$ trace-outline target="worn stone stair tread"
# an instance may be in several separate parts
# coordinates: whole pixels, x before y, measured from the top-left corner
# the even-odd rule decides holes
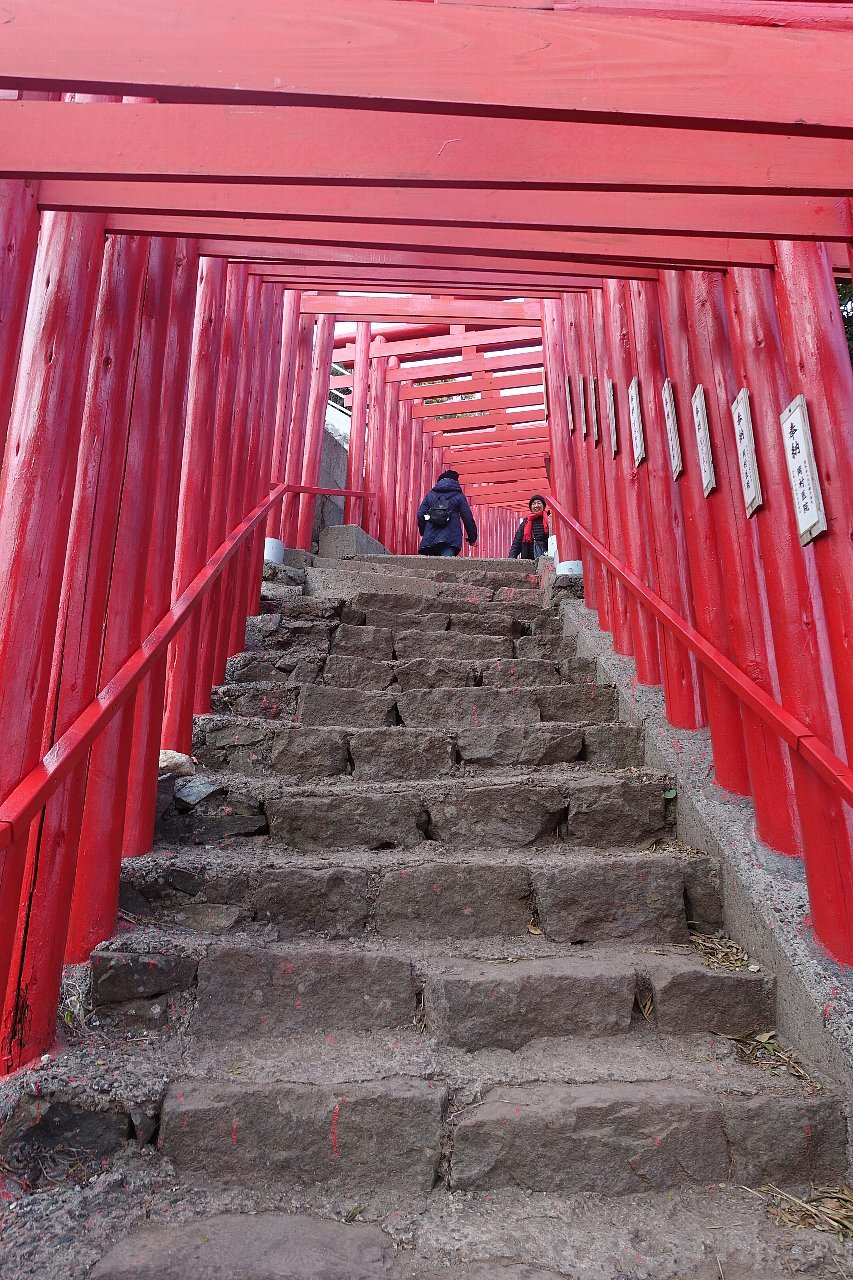
[[[198,933],[184,946],[196,953],[175,958],[168,933],[152,927],[122,941],[121,949],[101,948],[93,957],[93,999],[99,1005],[197,985],[190,1033],[222,1044],[235,1037],[276,1039],[307,1029],[328,1031],[407,1027],[422,1013],[427,1027],[443,1041],[471,1049],[488,1046],[515,1049],[535,1038],[626,1032],[635,1020],[635,1002],[648,997],[656,1027],[673,1032],[713,1031],[737,1037],[765,1030],[774,1022],[775,982],[764,973],[713,971],[703,964],[691,946],[649,946],[622,940],[577,946],[558,944],[538,935],[520,939],[457,939],[450,954],[445,941],[386,940],[369,935],[338,941],[295,939],[273,942],[250,931],[217,938]]]
[[[397,1198],[363,1206],[358,1223],[345,1223],[344,1216],[356,1206],[343,1199],[323,1200],[291,1214],[245,1207],[239,1214],[223,1200],[220,1212],[208,1202],[188,1221],[176,1224],[158,1220],[138,1226],[118,1240],[101,1246],[102,1255],[91,1280],[355,1280],[566,1280],[614,1280],[614,1274],[635,1275],[662,1280],[719,1280],[720,1272],[737,1280],[790,1280],[792,1257],[802,1258],[814,1280],[837,1280],[849,1264],[849,1248],[827,1233],[770,1225],[762,1198],[728,1185],[722,1188],[628,1194],[613,1204],[601,1196],[528,1194],[512,1190],[483,1193],[451,1193],[438,1189],[426,1198]]]
[[[354,781],[451,776],[472,771],[541,768],[569,764],[581,760],[601,770],[637,768],[642,764],[642,733],[611,722],[536,721],[527,726],[493,725],[458,730],[451,727],[435,730],[398,725],[363,728],[315,726],[283,722],[268,717],[214,714],[196,717],[192,752],[205,769],[253,776],[263,769],[294,780],[351,775]]]
[[[180,911],[187,928],[206,929],[203,920],[196,924],[187,908],[218,906],[238,913],[225,932],[248,920],[275,923],[281,937],[315,932],[335,937],[355,936],[372,929],[384,937],[443,938],[530,936],[528,926],[540,928],[546,937],[564,943],[622,937],[649,941],[686,942],[688,917],[702,931],[711,932],[722,922],[718,867],[711,858],[664,845],[655,850],[613,849],[469,850],[429,843],[421,849],[378,851],[356,849],[299,854],[270,842],[233,847],[181,845],[155,849],[148,858],[127,860],[123,866],[121,903],[132,913],[148,919],[155,909],[172,924]]]

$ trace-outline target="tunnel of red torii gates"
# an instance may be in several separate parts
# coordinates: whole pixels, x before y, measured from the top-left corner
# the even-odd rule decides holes
[[[152,841],[159,749],[190,750],[193,714],[204,712],[258,605],[265,534],[309,550],[329,389],[343,391],[352,417],[344,516],[399,554],[417,551],[416,506],[443,467],[458,470],[481,530],[473,555],[504,556],[531,492],[547,493],[561,561],[582,561],[584,598],[642,685],[663,686],[668,721],[685,731],[709,725],[718,786],[753,801],[757,834],[771,849],[804,861],[815,937],[840,962],[853,960],[853,379],[837,285],[850,274],[853,221],[853,5],[812,0],[467,0],[144,0],[131,4],[5,0],[0,49],[0,418],[6,441],[0,500],[4,589],[0,603],[0,992],[5,993],[0,1071],[16,1067],[51,1043],[63,961],[79,962],[115,928],[121,858],[145,855]]]

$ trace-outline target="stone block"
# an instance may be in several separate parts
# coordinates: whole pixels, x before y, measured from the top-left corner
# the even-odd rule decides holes
[[[327,526],[319,533],[319,557],[343,559],[365,556],[378,556],[385,557],[389,554],[386,548],[357,525],[349,524]]]
[[[396,678],[400,689],[404,691],[423,689],[458,688],[476,685],[478,678],[478,668],[476,662],[447,658],[429,658],[425,657],[396,663]]]
[[[252,1189],[263,1183],[293,1189],[321,1184],[341,1188],[360,1197],[371,1191],[424,1194],[432,1189],[440,1156],[441,1120],[447,1092],[435,1082],[393,1079],[341,1084],[334,1088],[300,1084],[251,1085],[177,1081],[169,1087],[161,1122],[160,1147],[179,1169]]]
[[[525,867],[487,862],[442,862],[389,868],[382,877],[376,909],[376,925],[382,936],[418,939],[500,936],[524,937],[531,917],[529,873]]]
[[[636,988],[635,967],[631,959],[621,960],[568,957],[521,961],[508,966],[475,961],[459,962],[427,977],[425,988],[425,1005],[429,1027],[439,1039],[472,1052],[487,1048],[516,1050],[535,1039],[581,1035],[594,1036],[622,1033],[629,1029]]]
[[[452,732],[396,726],[388,729],[368,729],[349,732],[350,750],[354,766],[353,781],[386,781],[390,779],[425,779],[452,775],[455,771],[455,739]]]
[[[454,659],[465,662],[475,662],[496,658],[511,658],[513,654],[513,642],[511,637],[498,635],[467,635],[452,631],[431,631],[427,633],[418,630],[406,631],[397,630],[394,640],[394,650],[399,661],[421,658],[436,659]]]
[[[397,957],[322,946],[279,946],[264,949],[222,943],[211,947],[199,963],[197,996],[190,1022],[190,1035],[214,1044],[226,1037],[242,1041],[269,1040],[311,1031],[362,1031],[410,1026],[415,1013],[415,982],[411,962]]]
[[[664,798],[665,778],[648,778],[641,775],[613,778],[606,775],[590,774],[573,779],[567,793],[568,803],[565,830],[565,839],[581,846],[596,848],[645,845],[662,838],[671,828],[672,820],[668,814]]]
[[[275,1280],[387,1280],[393,1257],[392,1241],[377,1227],[320,1221],[305,1215],[232,1213],[201,1217],[177,1224],[161,1224],[136,1231],[109,1250],[92,1272],[92,1280],[202,1280]]]
[[[555,839],[558,826],[565,814],[565,798],[560,788],[545,785],[535,786],[513,783],[497,786],[478,786],[473,780],[442,793],[431,793],[426,799],[430,818],[429,832],[432,837],[447,844],[477,848],[524,847]]]
[[[292,847],[309,849],[346,848],[390,849],[397,847],[410,847],[422,843],[429,816],[419,795],[411,791],[393,792],[361,792],[354,790],[331,789],[328,793],[315,795],[293,794],[281,799],[268,801],[267,808],[273,835]]]
[[[732,1180],[752,1186],[766,1183],[816,1185],[837,1184],[847,1177],[847,1119],[840,1099],[823,1096],[783,1097],[764,1093],[752,1097],[724,1094],[721,1101],[732,1161]]]
[[[559,943],[574,943],[623,938],[639,941],[684,943],[688,941],[681,869],[676,859],[650,855],[628,857],[612,854],[568,860],[532,874],[539,919],[549,939]]]
[[[323,673],[323,683],[328,686],[358,689],[383,691],[395,684],[396,669],[393,661],[375,661],[367,657],[354,655],[332,655],[326,661]]]
[[[578,726],[539,723],[530,725],[498,725],[488,724],[459,731],[457,735],[457,747],[463,763],[483,767],[543,767],[570,763],[578,759],[584,747],[584,729]]]
[[[304,780],[332,777],[346,774],[349,770],[348,740],[345,732],[340,729],[294,726],[276,729],[270,752],[270,761],[275,773]]]
[[[502,1087],[487,1096],[482,1104],[463,1114],[455,1130],[450,1177],[451,1189],[484,1190],[504,1187],[555,1194],[589,1192],[604,1195],[635,1193],[729,1180],[728,1147],[718,1101],[698,1091],[668,1083],[666,1084]]]
[[[198,963],[196,957],[170,954],[101,951],[93,953],[90,959],[93,1001],[97,1005],[154,997],[165,993],[189,988],[195,980]]]
[[[539,708],[535,691],[467,688],[438,690],[413,690],[398,694],[397,707],[403,724],[410,727],[421,725],[433,726],[440,725],[458,729],[477,728],[481,725],[520,725],[540,722]]]
[[[347,654],[369,658],[376,661],[390,660],[393,656],[394,642],[393,633],[390,629],[364,625],[358,626],[342,622],[334,634],[331,649],[334,656]]]
[[[618,717],[615,690],[608,688],[601,688],[592,683],[539,687],[536,691],[536,697],[542,720],[569,723],[597,723],[615,721]]]
[[[584,758],[586,762],[604,769],[617,769],[642,768],[644,761],[644,730],[620,724],[603,723],[584,727]]]
[[[561,680],[560,673],[556,663],[539,659],[509,658],[481,663],[482,683],[484,687],[515,688],[524,688],[555,685]]]
[[[211,708],[214,713],[247,717],[260,717],[270,719],[290,719],[296,714],[301,690],[299,686],[290,687],[269,683],[261,683],[251,685],[229,684],[213,690]]]
[[[326,686],[306,686],[302,689],[297,716],[303,725],[310,726],[332,726],[377,727],[394,725],[397,721],[396,694]]]
[[[772,1028],[775,1024],[775,981],[771,976],[740,971],[713,971],[697,958],[688,955],[681,957],[652,957],[646,968],[652,989],[657,1023],[662,1031],[677,1034],[704,1031],[737,1037]]]

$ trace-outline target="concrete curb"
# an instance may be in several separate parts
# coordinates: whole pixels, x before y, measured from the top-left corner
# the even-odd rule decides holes
[[[645,765],[673,776],[677,782],[677,835],[686,843],[721,860],[725,929],[778,979],[778,1033],[807,1059],[844,1088],[853,1101],[853,975],[822,952],[812,933],[803,863],[773,852],[756,838],[752,803],[729,795],[714,784],[710,732],[674,729],[666,720],[662,689],[636,685],[634,660],[613,653],[612,636],[599,630],[597,614],[579,601],[561,593],[560,610],[565,635],[577,636],[577,655],[595,661],[598,681],[617,687],[620,721],[645,728]]]

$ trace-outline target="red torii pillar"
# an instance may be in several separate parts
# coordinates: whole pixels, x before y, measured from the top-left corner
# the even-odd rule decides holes
[[[551,459],[551,482],[555,498],[573,516],[577,511],[576,480],[569,436],[565,381],[566,364],[562,340],[562,327],[559,301],[547,298],[542,305],[543,358],[547,396]],[[580,547],[577,537],[557,518],[558,545],[561,559],[580,560]]]
[[[395,549],[396,530],[395,526],[397,471],[397,464],[399,448],[399,423],[400,383],[396,381],[388,382],[386,370],[384,441],[383,445],[379,502],[379,541],[391,552]],[[387,371],[399,368],[399,360],[395,355],[387,360]]]
[[[0,460],[4,449],[27,312],[27,302],[35,264],[39,229],[39,216],[36,198],[37,184],[29,181],[0,180],[0,243],[3,247],[3,269],[0,273]]]
[[[367,454],[365,472],[365,488],[371,496],[365,501],[363,527],[370,536],[379,539],[381,477],[383,468],[384,437],[385,433],[386,357],[376,356],[372,359],[370,372],[368,418]],[[383,342],[382,336],[373,340],[380,348]]]
[[[297,290],[286,290],[284,297],[281,358],[276,408],[275,435],[271,471],[271,478],[274,483],[284,483],[286,471],[288,442],[295,388],[301,293]],[[267,521],[266,536],[277,539],[281,528],[283,506],[271,511]]]
[[[177,599],[204,565],[206,555],[216,387],[227,270],[225,259],[205,258],[200,259],[187,409],[187,423],[182,468],[173,590],[173,599]],[[163,728],[163,746],[186,753],[191,750],[193,705],[201,620],[197,610],[176,637],[169,649],[166,702]]]
[[[170,608],[182,456],[184,440],[184,414],[187,395],[199,261],[198,244],[195,240],[178,240],[169,310],[161,405],[161,439],[157,454],[157,475],[153,493],[153,518],[146,579],[142,630],[147,635]],[[136,695],[133,745],[128,773],[128,792],[123,844],[124,856],[136,856],[146,853],[153,843],[162,723],[164,712],[167,663],[165,655],[153,668]]]
[[[0,768],[0,793],[7,794],[37,763],[41,756],[66,545],[73,498],[94,313],[104,249],[104,216],[49,213],[42,218],[19,364],[19,375],[10,415],[7,453],[0,479],[0,549],[11,569],[5,592],[0,595],[0,714],[6,729]],[[6,990],[18,916],[27,840],[22,838],[0,854],[0,992]]]
[[[311,378],[311,368],[315,319],[309,315],[300,318],[297,340],[293,399],[287,445],[287,462],[285,472],[285,483],[297,488],[301,481],[305,434]],[[292,493],[285,496],[282,507],[280,539],[289,547],[295,547],[299,502],[298,495]]]
[[[346,489],[353,491],[363,490],[365,486],[365,451],[366,447],[370,362],[371,325],[368,321],[357,323],[351,409],[351,420]],[[345,498],[344,520],[346,524],[364,525],[365,498],[350,495]]]
[[[306,436],[301,484],[307,487],[317,487],[325,428],[333,351],[335,316],[324,312],[320,317],[317,325],[311,371],[311,379]],[[310,552],[316,502],[316,494],[305,493],[301,495],[297,529],[296,546]]]
[[[776,666],[768,624],[764,584],[759,575],[754,528],[747,520],[735,453],[731,406],[739,389],[735,376],[726,315],[723,276],[718,272],[685,271],[684,282],[691,350],[696,377],[705,388],[708,428],[717,486],[706,499],[713,524],[715,549],[722,562],[723,601],[736,663],[773,698],[778,694],[772,674]],[[771,729],[744,705],[741,712],[758,836],[773,848],[793,855],[801,852],[796,820],[790,754]]]
[[[42,754],[61,736],[95,695],[102,684],[102,644],[106,625],[129,433],[149,244],[146,237],[117,237],[107,241],[95,318],[87,390],[58,616],[42,748]],[[42,821],[32,825],[14,959],[3,1019],[3,1052],[15,1066],[51,1042],[65,946],[69,904],[74,885],[88,768],[86,761],[71,774],[46,807]]]

